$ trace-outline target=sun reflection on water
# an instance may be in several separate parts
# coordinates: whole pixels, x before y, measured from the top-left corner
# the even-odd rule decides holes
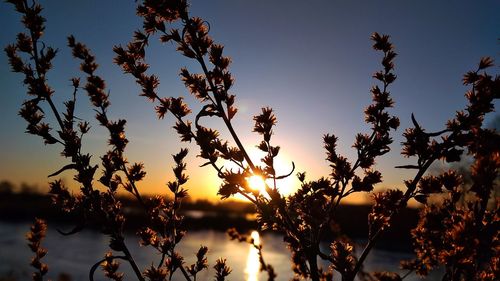
[[[258,281],[258,279],[260,268],[259,258],[258,251],[253,245],[249,245],[249,249],[245,271],[246,279],[248,281]],[[251,236],[251,237],[256,245],[260,245],[260,237],[258,232],[256,231],[252,231]]]

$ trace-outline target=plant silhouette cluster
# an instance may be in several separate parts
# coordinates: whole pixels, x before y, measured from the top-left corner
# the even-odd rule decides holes
[[[188,3],[184,0],[144,0],[137,7],[137,15],[143,19],[142,29],[135,32],[132,40],[127,46],[115,46],[115,62],[140,85],[140,95],[155,103],[155,110],[160,120],[171,114],[177,120],[174,128],[183,142],[195,142],[199,148],[199,157],[215,170],[222,183],[217,194],[223,199],[239,194],[254,204],[258,217],[259,230],[271,230],[281,233],[290,251],[294,279],[331,280],[338,274],[342,280],[401,280],[413,271],[424,277],[435,267],[442,266],[445,270],[443,280],[498,280],[500,276],[500,202],[491,196],[498,185],[498,169],[500,165],[499,133],[482,127],[484,115],[495,110],[493,101],[500,97],[500,79],[487,74],[484,70],[494,64],[490,58],[482,58],[477,69],[466,74],[463,81],[471,87],[466,96],[469,104],[439,132],[426,132],[412,115],[413,127],[405,130],[402,155],[416,160],[415,164],[397,167],[416,170],[414,178],[405,181],[406,190],[389,190],[373,193],[374,185],[382,182],[382,174],[374,166],[376,159],[390,151],[391,133],[399,127],[399,119],[387,111],[395,105],[388,88],[396,79],[394,68],[395,50],[387,35],[372,34],[373,48],[382,54],[381,69],[372,76],[379,83],[371,88],[373,102],[364,111],[366,121],[371,127],[370,133],[357,133],[353,146],[358,152],[354,162],[337,153],[337,137],[327,133],[323,139],[331,174],[316,180],[307,180],[305,172],[297,173],[301,185],[296,193],[287,197],[280,193],[279,180],[292,175],[295,167],[286,175],[277,174],[274,164],[281,148],[271,141],[277,120],[271,108],[264,108],[254,119],[254,131],[263,138],[256,146],[265,154],[259,163],[253,162],[233,126],[232,120],[237,112],[235,96],[231,91],[234,79],[229,70],[231,59],[224,55],[224,46],[215,42],[209,34],[210,26],[202,18],[189,16]],[[125,133],[126,120],[109,120],[107,113],[110,103],[104,79],[97,75],[98,64],[88,48],[72,36],[68,36],[68,44],[86,79],[72,78],[73,92],[61,111],[52,100],[54,91],[47,82],[46,75],[57,52],[42,41],[45,19],[41,16],[42,6],[25,0],[8,0],[22,16],[27,33],[19,33],[15,43],[5,48],[12,70],[23,74],[28,96],[19,113],[28,122],[27,133],[41,136],[46,144],[59,144],[70,163],[49,176],[56,176],[68,170],[75,171],[74,179],[80,186],[80,193],[73,195],[59,179],[49,183],[54,204],[75,217],[75,229],[62,235],[74,234],[90,223],[99,226],[102,233],[110,237],[110,251],[89,270],[90,281],[99,265],[110,280],[123,280],[124,276],[119,270],[119,260],[129,263],[138,280],[171,280],[175,272],[179,272],[178,279],[195,280],[199,272],[208,268],[207,247],[201,245],[194,264],[186,264],[183,255],[175,249],[185,235],[179,210],[187,192],[183,185],[188,181],[184,159],[188,152],[185,148],[173,156],[175,180],[167,183],[173,199],[159,196],[146,200],[141,195],[139,185],[146,175],[142,163],[129,163],[124,155],[128,142]],[[364,272],[363,264],[381,235],[390,228],[393,220],[412,198],[424,204],[417,227],[412,232],[416,258],[402,263],[406,276],[388,272]],[[173,43],[180,54],[200,64],[201,72],[195,73],[185,68],[180,70],[180,76],[187,89],[203,106],[194,114],[181,97],[163,97],[158,93],[159,77],[148,73],[149,66],[146,62],[147,47],[155,36],[163,43]],[[335,223],[336,210],[344,198],[359,192],[372,192],[374,203],[369,218],[368,241],[358,256],[354,250],[354,243],[343,236],[337,236],[327,252],[319,248],[327,232]],[[121,202],[116,196],[118,190],[123,190],[134,196],[148,215],[148,221],[137,232],[141,245],[154,248],[160,255],[160,260],[145,269],[139,268],[128,248],[123,233],[126,217]],[[91,156],[82,152],[82,140],[90,130],[90,123],[75,117],[77,91],[86,91],[95,112],[97,123],[109,132],[109,151],[100,158],[100,165],[93,164]],[[435,161],[457,162],[466,154],[475,160],[471,168],[472,185],[465,187],[459,174],[452,170],[430,176],[426,172]],[[39,246],[46,225],[38,219],[28,237],[35,255],[32,264],[37,271],[32,277],[41,281],[48,268],[40,260],[47,252]],[[229,233],[232,239],[250,242],[259,252],[261,270],[267,272],[269,281],[277,278],[274,268],[263,260],[262,246],[232,229]],[[201,122],[208,117],[219,118],[232,138],[225,141],[215,128],[205,127]],[[219,259],[213,267],[216,272],[215,280],[225,280],[232,271],[223,259]],[[257,174],[266,180],[265,191],[252,189],[246,179]],[[53,125],[47,121],[42,106],[48,106],[56,121]],[[317,259],[327,261],[329,266],[322,269]],[[96,187],[97,183],[105,187],[104,191]],[[435,197],[442,198],[437,201],[428,200]]]
[[[41,246],[41,243],[46,234],[47,226],[44,220],[40,219],[35,219],[34,223],[31,227],[29,232],[27,233],[26,238],[31,251],[35,254],[31,261],[31,266],[38,270],[33,273],[32,277],[34,281],[42,281],[44,276],[48,271],[48,265],[42,262],[41,259],[47,254],[48,250]]]

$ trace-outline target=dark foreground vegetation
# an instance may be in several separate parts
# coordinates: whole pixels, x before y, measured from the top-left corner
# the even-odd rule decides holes
[[[224,54],[224,46],[214,42],[210,35],[210,25],[201,18],[191,16],[186,0],[138,0],[137,14],[144,23],[127,46],[114,46],[115,63],[136,81],[141,95],[153,102],[159,119],[175,118],[174,128],[183,142],[195,142],[199,149],[197,156],[205,160],[205,166],[215,169],[222,183],[218,192],[222,200],[238,194],[246,198],[256,209],[258,231],[273,231],[281,234],[289,249],[294,279],[332,280],[335,272],[344,281],[359,279],[398,281],[415,272],[422,277],[441,265],[444,270],[443,280],[500,280],[500,204],[495,197],[500,164],[500,135],[494,130],[483,128],[484,115],[494,110],[494,101],[500,97],[500,78],[487,73],[494,64],[492,58],[484,57],[474,69],[464,75],[462,82],[470,88],[466,94],[467,105],[445,124],[441,131],[427,132],[412,114],[412,126],[404,131],[401,156],[411,158],[411,163],[396,168],[414,170],[414,176],[405,181],[405,190],[391,189],[381,192],[373,192],[375,185],[382,182],[382,175],[375,167],[375,160],[389,152],[393,133],[399,126],[399,119],[388,111],[395,105],[389,89],[397,77],[395,73],[395,49],[388,35],[372,34],[373,49],[381,54],[381,69],[373,74],[376,84],[371,88],[372,102],[363,112],[370,131],[356,134],[353,146],[358,152],[354,160],[337,153],[337,136],[328,133],[322,138],[331,173],[318,179],[308,179],[305,172],[296,173],[302,185],[295,194],[284,196],[279,191],[279,180],[293,175],[295,170],[285,175],[277,174],[274,165],[281,148],[271,140],[277,120],[271,108],[264,108],[254,119],[254,130],[263,139],[257,145],[264,155],[260,162],[253,162],[231,122],[238,110],[232,88],[234,79],[229,70],[231,59]],[[87,47],[72,36],[68,36],[68,46],[78,61],[84,78],[72,77],[72,93],[63,105],[55,104],[52,97],[55,93],[46,76],[58,51],[42,40],[45,27],[41,6],[34,1],[8,0],[21,15],[26,32],[18,34],[16,42],[4,48],[12,70],[23,76],[28,96],[19,113],[27,122],[26,132],[42,138],[46,145],[57,145],[68,163],[49,177],[56,177],[69,170],[75,173],[74,179],[81,189],[73,195],[61,180],[52,180],[49,192],[55,205],[69,216],[75,227],[63,235],[71,235],[92,224],[109,238],[109,252],[91,267],[88,279],[93,280],[94,273],[100,266],[110,280],[123,280],[119,261],[131,267],[139,281],[170,281],[176,272],[186,280],[195,280],[198,273],[207,268],[207,247],[201,246],[196,254],[196,262],[188,264],[176,247],[185,235],[182,211],[187,194],[184,184],[188,181],[185,160],[187,148],[173,156],[175,178],[167,184],[172,195],[147,198],[141,192],[140,185],[146,174],[142,163],[130,163],[125,156],[128,142],[125,132],[126,119],[110,120],[107,113],[111,103],[105,81],[99,74],[97,60]],[[403,276],[393,272],[366,272],[362,267],[369,253],[396,225],[404,223],[410,199],[426,205],[419,215],[417,226],[410,231],[415,258],[400,264],[406,272]],[[187,90],[203,105],[195,113],[181,97],[162,97],[158,91],[159,77],[149,73],[148,47],[154,38],[175,45],[178,52],[198,66],[196,74],[185,67],[179,71]],[[147,268],[139,268],[128,248],[124,235],[128,221],[134,212],[128,212],[126,201],[118,195],[118,190],[126,191],[136,200],[146,220],[135,231],[142,245],[154,248],[160,257]],[[76,93],[86,91],[96,115],[96,123],[109,131],[108,152],[98,158],[82,152],[82,140],[91,130],[90,123],[75,116]],[[359,254],[354,250],[355,244],[345,235],[337,235],[337,224],[348,228],[353,218],[351,213],[342,214],[342,201],[352,193],[372,192],[373,204],[356,224],[364,224],[366,239]],[[35,269],[33,280],[43,280],[49,267],[42,261],[47,252],[42,243],[47,227],[45,221],[37,219],[28,234],[29,245],[34,254],[31,264]],[[426,173],[435,161],[447,163],[458,162],[463,156],[472,159],[470,170],[471,185],[464,184],[462,176],[452,169],[436,175]],[[269,280],[277,280],[276,272],[265,256],[263,248],[248,237],[233,230],[229,232],[232,239],[251,243],[258,250],[261,270],[266,272]],[[216,281],[226,280],[231,272],[228,261],[219,258],[214,265]],[[231,139],[224,140],[218,130],[203,125],[206,118],[218,119]],[[252,189],[247,180],[250,176],[260,176],[268,181],[264,191]],[[327,252],[318,245],[327,238],[333,239]],[[225,169],[227,161],[238,168]],[[322,267],[317,259],[325,261],[330,266]],[[342,218],[349,218],[349,223],[341,223]]]

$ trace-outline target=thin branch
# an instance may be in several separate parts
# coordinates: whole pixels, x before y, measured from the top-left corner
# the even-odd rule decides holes
[[[125,174],[128,180],[132,187],[133,193],[134,195],[142,206],[147,210],[148,210],[148,206],[147,206],[142,198],[141,194],[139,192],[134,180],[133,180],[128,172],[126,167],[124,163],[122,170]]]
[[[123,244],[123,248],[122,252],[125,254],[128,261],[134,271],[134,272],[139,280],[140,281],[145,281],[144,277],[143,277],[141,272],[133,258],[130,252],[126,246],[125,243],[121,243]]]
[[[110,259],[112,260],[116,259],[120,259],[124,260],[129,261],[127,257],[128,256],[111,256],[102,259],[95,263],[91,268],[89,272],[89,279],[90,281],[94,281],[94,276],[95,272],[99,266],[99,265],[105,261]]]
[[[418,183],[432,163],[438,158],[434,155],[426,162],[415,176],[404,195],[400,201],[398,205],[396,210],[392,213],[390,215],[389,219],[391,220],[394,214],[396,214],[399,210],[405,206],[411,197],[416,188]],[[380,227],[365,247],[359,259],[353,272],[353,279],[360,270],[363,263],[371,250],[380,236],[384,231],[384,229]]]

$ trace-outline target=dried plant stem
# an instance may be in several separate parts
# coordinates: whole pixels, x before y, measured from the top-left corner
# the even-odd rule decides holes
[[[30,34],[33,41],[32,44],[33,49],[32,52],[32,56],[35,63],[36,73],[37,74],[39,79],[41,79],[42,78],[40,74],[41,70],[40,63],[38,55],[38,40],[34,38],[36,38],[35,34],[32,29],[31,31],[30,29]],[[62,131],[63,129],[64,131],[64,126],[62,120],[58,111],[50,96],[45,96],[47,97],[44,97],[47,101],[59,125]],[[24,4],[27,9],[28,6],[27,1],[25,0]],[[45,80],[45,77],[43,77],[43,80]]]
[[[30,30],[31,37],[33,41],[32,44],[33,49],[32,52],[32,56],[35,63],[36,69],[36,73],[40,79],[45,80],[40,73],[41,69],[38,54],[38,49],[37,47],[38,41],[33,31],[34,30]],[[125,243],[121,243],[123,244],[123,252],[126,256],[126,260],[129,262],[137,277],[140,281],[144,281],[144,279],[141,272],[133,258]],[[56,118],[61,131],[65,130],[60,114],[57,108],[53,102],[50,96],[46,96],[45,99],[48,103],[55,118]],[[78,150],[77,154],[72,157],[73,162],[80,166],[77,160],[81,158],[80,152]],[[87,191],[88,191],[93,189],[91,183],[87,182],[82,183]],[[137,193],[138,198],[142,203],[142,200],[134,184],[134,189]],[[101,109],[103,114],[106,115],[106,111],[102,108]],[[27,2],[28,1],[24,1],[25,6],[28,7]],[[130,178],[128,174],[127,173],[127,177]],[[124,169],[126,173],[126,169]]]
[[[123,249],[122,251],[125,255],[131,266],[139,281],[145,281],[145,280],[141,272],[141,271],[133,258],[133,257],[129,250],[126,246],[124,242],[123,245]]]
[[[211,90],[214,95],[216,101],[216,105],[227,128],[240,151],[242,152],[244,157],[252,171],[255,171],[256,168],[253,162],[249,156],[244,145],[242,143],[239,137],[235,131],[233,127],[231,122],[227,116],[223,107],[221,101],[217,96],[218,89],[209,78],[209,72],[205,62],[203,56],[198,49],[195,49],[196,59],[201,66]],[[282,216],[289,227],[287,228],[293,231],[297,229],[296,228],[288,213],[285,209],[281,203],[279,209]],[[191,19],[187,18],[185,19],[187,27],[192,24]],[[245,197],[249,198],[249,196],[245,196],[244,192],[240,192],[240,194],[244,194]],[[255,207],[259,207],[257,203]],[[253,202],[255,200],[250,200]],[[267,186],[267,183],[264,184]]]
[[[133,180],[126,168],[125,165],[123,165],[122,170],[126,176],[130,183],[132,187],[132,192],[140,204],[146,209],[147,209],[147,206],[144,201],[135,183],[135,180]]]
[[[186,280],[191,281],[191,279],[186,271],[183,266],[181,266],[179,267]]]
[[[437,157],[433,156],[432,158],[428,159],[426,163],[421,167],[409,186],[403,197],[398,205],[398,209],[390,215],[390,221],[400,208],[401,209],[404,208],[411,197],[416,188],[418,183],[423,176],[427,170]],[[360,270],[365,260],[372,249],[375,245],[377,241],[384,231],[384,228],[380,228],[369,240],[358,260],[354,269],[352,278],[349,280],[354,280],[355,277]]]
[[[319,281],[320,279],[318,267],[317,258],[317,253],[314,251],[310,251],[309,256],[308,254],[308,259],[310,275],[312,281]]]
[[[215,97],[216,101],[217,109],[222,113],[221,116],[233,139],[238,147],[242,152],[246,161],[252,170],[255,170],[255,165],[254,165],[245,148],[234,129],[231,122],[228,118],[222,105],[220,99],[217,98],[217,89],[213,83],[209,78],[209,73],[205,62],[202,55],[200,54],[199,50],[195,50],[198,56],[197,60],[200,64],[202,68],[206,78]]]
[[[53,113],[56,118],[59,125],[62,131],[63,129],[64,131],[64,126],[58,111],[55,105],[50,97],[46,97],[46,99],[51,108]]]

